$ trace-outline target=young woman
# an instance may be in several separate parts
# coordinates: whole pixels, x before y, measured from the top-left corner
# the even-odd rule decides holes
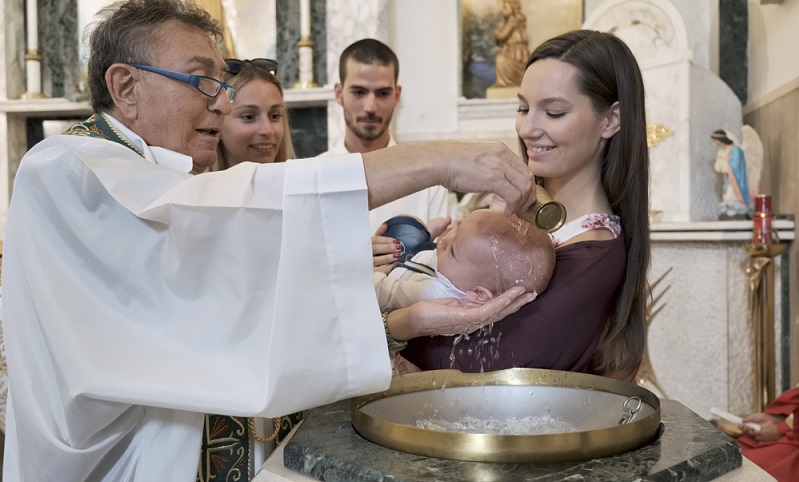
[[[225,81],[238,90],[231,114],[225,118],[220,136],[218,151],[218,166],[216,170],[222,170],[244,161],[262,163],[282,162],[295,157],[281,83],[276,76],[277,63],[269,59],[258,59],[248,60],[226,59],[227,71]]]
[[[646,276],[650,258],[648,212],[648,156],[646,137],[643,82],[637,62],[628,47],[614,35],[580,29],[549,39],[532,52],[520,89],[516,129],[537,182],[568,209],[566,224],[555,233],[556,265],[550,285],[537,299],[489,329],[485,329],[453,347],[452,338],[438,337],[412,340],[402,355],[422,369],[458,368],[464,371],[488,371],[518,366],[592,372],[630,381],[635,377],[645,346],[644,316],[645,312]]]

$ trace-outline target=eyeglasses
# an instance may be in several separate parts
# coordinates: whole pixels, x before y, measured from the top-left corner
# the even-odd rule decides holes
[[[225,61],[227,72],[234,75],[239,73],[244,70],[247,64],[251,64],[255,67],[269,72],[275,76],[277,73],[278,64],[276,60],[263,58],[257,58],[251,60],[247,59],[243,60],[237,59],[226,59]]]
[[[152,72],[189,84],[208,97],[215,98],[223,88],[229,100],[232,103],[237,95],[237,89],[231,86],[226,83],[211,77],[194,75],[155,67],[139,64],[127,64],[138,69]]]

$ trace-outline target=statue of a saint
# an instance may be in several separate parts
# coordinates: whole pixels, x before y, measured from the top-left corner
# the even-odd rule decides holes
[[[759,183],[763,160],[763,147],[759,135],[751,126],[746,125],[742,127],[742,140],[740,144],[730,131],[722,129],[714,131],[710,136],[713,143],[717,146],[718,150],[713,169],[724,176],[724,184],[722,194],[722,199],[718,207],[718,216],[719,220],[738,219],[749,219],[752,215],[753,199],[759,192]]]
[[[494,33],[498,48],[495,61],[496,73],[496,83],[491,87],[519,87],[524,74],[527,60],[530,55],[526,16],[522,13],[520,0],[503,0],[501,10],[504,19],[497,28]]]

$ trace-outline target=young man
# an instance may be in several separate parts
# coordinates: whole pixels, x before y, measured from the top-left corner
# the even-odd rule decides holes
[[[523,290],[510,290],[487,310],[429,302],[412,310],[398,310],[382,321],[374,296],[371,253],[366,216],[352,215],[438,183],[466,191],[492,190],[511,203],[510,212],[526,209],[534,200],[529,168],[501,145],[451,143],[405,146],[369,154],[274,164],[243,163],[225,171],[195,175],[214,163],[223,117],[229,114],[236,90],[220,80],[225,66],[216,44],[221,27],[189,0],[130,0],[104,8],[91,36],[88,81],[95,115],[62,135],[49,137],[26,154],[17,171],[3,247],[3,323],[9,378],[4,477],[8,481],[90,480],[95,481],[195,481],[206,413],[271,417],[387,388],[390,380],[386,333],[402,341],[452,319],[474,324],[502,318],[531,299]],[[228,460],[242,480],[249,479],[258,466],[245,459],[246,444]]]
[[[399,63],[396,55],[391,48],[377,40],[368,38],[354,42],[341,53],[339,64],[340,82],[335,84],[336,100],[343,110],[346,127],[344,138],[321,156],[354,153],[365,153],[396,145],[390,131],[390,124],[401,94],[401,86],[397,84],[399,73]],[[434,186],[402,198],[370,211],[370,225],[373,233],[386,219],[403,214],[416,216],[426,223],[434,218],[450,216],[448,190],[441,186]]]

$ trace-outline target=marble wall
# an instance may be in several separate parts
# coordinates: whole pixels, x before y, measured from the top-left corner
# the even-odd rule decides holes
[[[276,5],[276,58],[279,64],[279,76],[285,88],[290,88],[299,81],[299,55],[297,44],[300,39],[300,4],[295,0],[277,0]],[[325,107],[290,107],[289,112],[292,140],[298,158],[312,157],[328,149],[328,140],[327,113]],[[314,81],[321,86],[327,82],[327,31],[326,18],[327,6],[325,0],[311,0],[311,23],[313,47],[313,61]]]
[[[72,98],[80,89],[80,75],[78,21],[78,9],[77,0],[39,0],[38,7],[39,46],[42,59],[42,92],[48,97],[63,97]]]
[[[726,84],[710,70],[694,61],[694,45],[706,51],[708,32],[691,32],[698,24],[687,21],[674,2],[647,0],[607,0],[596,7],[586,19],[584,27],[613,32],[627,43],[639,62],[644,80],[646,92],[647,120],[650,128],[665,128],[669,134],[650,145],[650,176],[655,182],[650,183],[650,207],[654,217],[664,222],[708,221],[716,219],[716,207],[720,198],[717,185],[717,177],[712,169],[711,161],[715,158],[715,149],[709,139],[710,132],[722,127],[739,133],[741,124],[740,103]]]
[[[297,44],[300,39],[300,3],[295,0],[276,0],[276,7],[276,43],[277,47],[276,56],[280,66],[280,77],[285,86],[290,87],[299,80],[299,56]],[[326,14],[327,6],[325,0],[311,0],[311,36],[314,43],[313,67],[315,83],[323,86],[327,81],[327,37]]]
[[[648,331],[648,348],[653,370],[667,397],[678,400],[704,417],[710,418],[709,409],[714,406],[734,413],[746,414],[755,411],[754,387],[755,383],[753,338],[755,333],[749,322],[747,302],[748,283],[743,264],[749,257],[743,247],[745,241],[707,241],[686,239],[679,241],[653,241],[650,282],[670,270],[655,292],[668,289],[659,303],[663,308],[655,317]],[[785,332],[782,321],[788,319],[787,300],[782,289],[786,285],[790,256],[786,254],[776,259],[775,280],[776,302],[775,306],[777,394],[789,384],[789,367],[781,337]]]
[[[796,181],[799,177],[799,138],[796,134],[799,130],[799,79],[789,88],[768,102],[749,109],[744,118],[745,123],[753,126],[760,133],[764,147],[764,165],[761,186],[763,192],[771,194],[774,212],[793,215],[799,211],[799,192],[796,188]],[[786,328],[791,347],[799,347],[799,291],[793,289],[789,292],[791,309]],[[792,260],[790,274],[791,286],[799,286],[799,268],[795,260],[799,258],[799,246],[794,246],[789,254]],[[799,350],[793,349],[790,354],[790,366],[799,368]],[[799,382],[799,370],[793,370],[789,386],[796,386]]]
[[[718,0],[707,0],[699,2],[695,0],[670,0],[663,3],[653,2],[658,6],[662,7],[666,3],[676,10],[684,23],[687,36],[688,47],[693,53],[693,61],[697,64],[716,72],[718,61],[718,27],[715,18],[718,14]],[[584,0],[584,8],[586,20],[592,16],[595,11],[607,8],[608,4],[619,3],[619,0]],[[629,2],[637,5],[632,8],[640,7],[641,2]],[[645,0],[643,3],[654,3]]]
[[[18,19],[24,18],[24,3],[20,0],[12,2],[0,2],[0,24],[3,28],[5,53],[0,51],[0,55],[5,54],[5,63],[3,75],[0,75],[0,99],[17,99],[25,90],[25,80],[24,76],[26,47],[25,42],[25,24]],[[4,132],[6,125],[0,119],[0,132]]]
[[[741,33],[748,31],[748,0],[719,0],[719,69],[718,74],[730,87],[742,103],[746,104],[748,97],[748,36]]]

